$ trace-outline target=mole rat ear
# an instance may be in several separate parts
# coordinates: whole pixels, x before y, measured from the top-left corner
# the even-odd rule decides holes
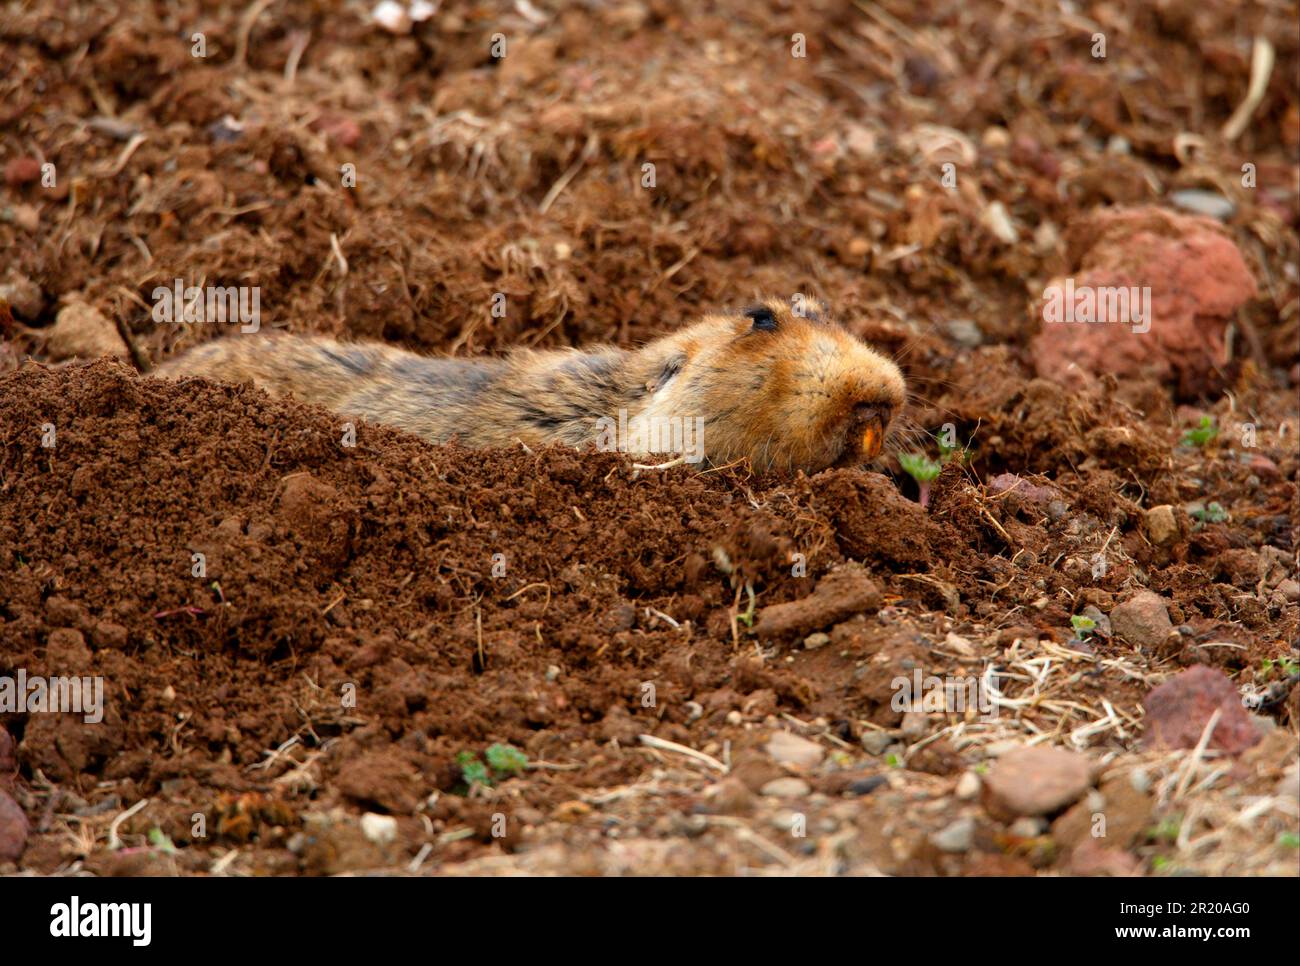
[[[746,309],[743,315],[753,321],[753,331],[775,331],[777,327],[777,319],[771,309],[763,305],[757,305]]]

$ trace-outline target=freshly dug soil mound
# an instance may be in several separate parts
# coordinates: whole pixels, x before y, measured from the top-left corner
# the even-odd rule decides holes
[[[0,16],[0,873],[493,873],[1294,874],[1300,523],[1299,49],[1292,10],[1218,2],[1057,7],[981,0],[795,5],[638,0],[587,7],[453,0],[397,35],[372,20],[369,4],[271,3],[123,4],[34,2]],[[369,339],[462,357],[526,346],[636,345],[705,312],[803,292],[824,299],[850,330],[898,359],[913,393],[895,451],[874,467],[790,478],[635,468],[615,454],[438,447],[365,423],[352,441],[338,415],[240,387],[138,376],[198,341],[240,337],[233,318],[160,322],[155,292],[178,284],[258,289],[261,328]],[[1054,328],[1042,310],[1045,287],[1057,280],[1151,287],[1151,337],[1110,324]],[[18,676],[100,681],[103,721],[3,702]],[[1243,122],[1256,37],[1272,45],[1274,70]],[[924,487],[896,457],[908,450],[947,463]],[[1224,730],[1192,752],[1216,709]],[[1115,836],[1089,835],[1101,807]]]

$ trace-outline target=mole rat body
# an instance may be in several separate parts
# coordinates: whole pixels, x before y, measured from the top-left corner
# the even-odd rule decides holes
[[[251,382],[275,395],[289,394],[345,415],[387,424],[440,444],[454,438],[468,447],[562,444],[624,450],[639,456],[675,453],[688,461],[717,466],[748,458],[755,470],[816,471],[830,466],[860,464],[878,455],[894,418],[905,402],[906,386],[897,366],[830,320],[822,304],[807,298],[798,313],[779,300],[770,300],[734,315],[713,314],[638,349],[518,350],[504,356],[472,359],[427,357],[384,345],[295,336],[235,336],[209,342],[164,364],[154,374],[162,377],[199,376],[230,382]]]

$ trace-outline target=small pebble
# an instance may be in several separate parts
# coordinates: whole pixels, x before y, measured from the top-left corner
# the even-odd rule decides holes
[[[1198,189],[1185,189],[1170,193],[1169,199],[1175,207],[1197,214],[1204,215],[1225,222],[1235,214],[1236,206],[1232,201],[1215,192]]]
[[[908,739],[915,740],[924,736],[929,731],[929,717],[925,712],[910,711],[903,714],[901,726],[901,732]]]
[[[411,19],[406,8],[394,0],[383,0],[373,8],[371,15],[372,20],[389,32],[395,34],[406,34],[410,32],[412,26]]]
[[[952,319],[945,324],[949,337],[959,345],[968,348],[975,348],[981,345],[984,340],[983,333],[977,324],[969,319]]]
[[[825,749],[817,743],[785,731],[777,731],[771,735],[765,747],[768,754],[776,763],[805,768],[812,768],[821,762],[825,754]]]
[[[367,812],[361,817],[360,826],[363,834],[367,840],[381,845],[389,843],[396,839],[398,830],[397,820],[392,816]]]
[[[881,755],[893,740],[887,732],[874,730],[863,731],[860,742],[865,751],[869,754],[875,756]]]
[[[994,201],[987,206],[981,216],[981,222],[997,239],[1005,244],[1015,244],[1019,239],[1019,234],[1004,204],[999,201]]]
[[[848,791],[852,794],[857,796],[861,796],[869,794],[879,787],[888,783],[886,777],[879,775],[874,775],[869,777],[856,780],[849,787]]]
[[[935,847],[944,852],[956,854],[966,852],[972,847],[976,828],[974,818],[966,817],[955,820],[939,832],[932,835],[930,840]]]
[[[766,797],[787,798],[799,798],[808,795],[811,789],[808,783],[801,779],[793,777],[786,777],[772,780],[766,783],[761,788],[759,793]]]
[[[1008,829],[1008,834],[1021,838],[1035,838],[1044,832],[1048,823],[1043,819],[1035,817],[1022,817],[1012,822]]]

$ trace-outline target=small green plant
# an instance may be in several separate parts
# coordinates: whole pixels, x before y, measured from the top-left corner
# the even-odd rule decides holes
[[[1278,839],[1278,845],[1287,848],[1300,849],[1300,836],[1293,832],[1287,832],[1281,834]]]
[[[736,618],[739,622],[744,623],[747,628],[752,628],[756,614],[756,596],[754,592],[750,581],[746,581],[745,585],[745,589],[748,595],[748,607],[746,611],[737,613]]]
[[[1198,448],[1205,448],[1219,435],[1213,417],[1206,415],[1201,417],[1199,424],[1194,428],[1186,431],[1181,441],[1183,446],[1194,446]]]
[[[892,753],[886,756],[886,764],[892,768],[898,768],[902,766],[902,762],[897,755]]]
[[[485,756],[488,766],[496,773],[500,775],[514,775],[523,772],[527,765],[527,756],[521,751],[508,744],[495,744],[486,749]]]
[[[1217,502],[1212,502],[1207,505],[1194,507],[1189,514],[1198,521],[1198,526],[1207,523],[1220,523],[1226,521],[1229,516],[1226,510]]]
[[[1264,680],[1268,680],[1272,678],[1275,671],[1280,672],[1282,677],[1289,677],[1300,672],[1300,664],[1290,658],[1273,659],[1269,658],[1262,661],[1261,670],[1261,675]]]
[[[522,773],[527,766],[528,759],[524,752],[510,745],[497,743],[489,747],[484,754],[486,765],[478,756],[476,752],[462,751],[457,754],[456,761],[460,768],[466,792],[470,790],[476,785],[490,787],[500,780]]]
[[[1075,615],[1071,617],[1071,624],[1079,640],[1086,640],[1088,635],[1096,628],[1096,621],[1088,617],[1081,615]]]
[[[922,507],[928,506],[930,485],[942,470],[942,464],[932,460],[922,453],[911,453],[909,454],[900,454],[898,458],[902,469],[910,475],[917,482],[919,490],[919,501]]]
[[[160,827],[154,826],[147,834],[147,840],[152,847],[167,854],[177,853],[177,849],[170,837],[165,834]]]
[[[1172,842],[1178,838],[1181,824],[1181,815],[1162,820],[1158,825],[1151,827],[1148,831],[1148,838]]]
[[[461,769],[462,778],[467,788],[472,788],[477,785],[491,786],[492,781],[486,765],[480,761],[475,753],[467,751],[462,751],[457,754],[456,760]]]

